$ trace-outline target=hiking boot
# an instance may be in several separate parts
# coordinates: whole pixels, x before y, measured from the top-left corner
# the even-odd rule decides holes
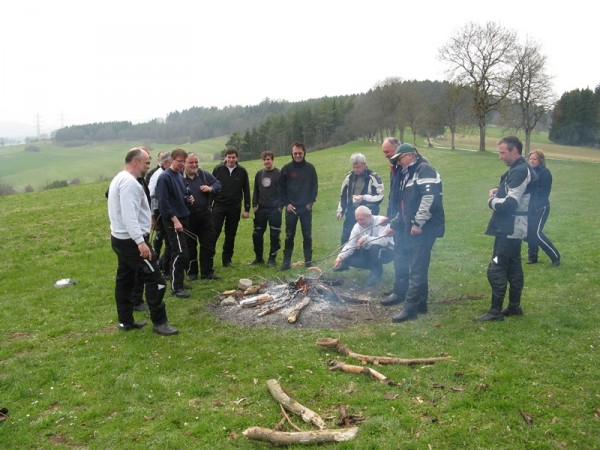
[[[392,318],[392,322],[397,323],[405,322],[405,321],[418,319],[418,317],[417,313],[409,313],[408,311],[404,310],[397,315],[393,317]]]
[[[159,325],[154,325],[153,328],[153,332],[160,335],[164,336],[168,336],[175,335],[179,333],[179,330],[173,327],[167,322],[164,323]]]
[[[428,307],[427,303],[419,303],[419,305],[417,307],[417,312],[420,314],[427,314],[428,312]]]
[[[502,315],[505,316],[522,316],[523,314],[522,308],[519,306],[510,306],[510,304],[507,308],[502,311]]]
[[[233,267],[232,261],[230,260],[226,260],[228,261],[223,261],[223,267],[229,268]]]
[[[291,269],[291,263],[289,262],[285,262],[280,266],[279,271],[286,271]]]
[[[262,265],[264,264],[264,260],[262,259],[257,259],[259,258],[255,259],[246,265],[251,266],[258,265]]]
[[[198,275],[196,274],[188,274],[187,279],[189,281],[193,282],[198,280]]]
[[[276,265],[276,257],[274,256],[270,256],[268,259],[268,263],[267,263],[269,267],[275,267]]]
[[[204,279],[214,280],[218,280],[221,278],[213,272],[212,273],[206,274],[201,275],[201,278]]]
[[[505,316],[501,313],[503,312],[492,311],[488,311],[488,312],[472,320],[475,321],[503,321]]]
[[[128,331],[136,329],[140,329],[146,326],[147,322],[143,321],[141,322],[134,322],[129,324],[119,323],[118,328],[121,331]]]
[[[402,303],[405,300],[399,294],[392,292],[388,297],[383,299],[380,301],[381,305],[385,306],[389,306]]]
[[[526,264],[535,264],[539,261],[537,261],[537,257],[529,257],[526,262]]]
[[[188,298],[190,297],[190,293],[185,290],[181,289],[180,289],[172,292],[172,295],[178,298]]]
[[[560,259],[560,258],[553,261],[552,262],[552,266],[557,267],[561,266],[560,265]]]

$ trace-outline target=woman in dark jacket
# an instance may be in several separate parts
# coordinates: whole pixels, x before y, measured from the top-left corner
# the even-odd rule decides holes
[[[550,171],[546,168],[544,153],[540,150],[534,150],[529,155],[529,163],[533,170],[537,176],[537,180],[532,182],[532,200],[530,204],[528,220],[528,233],[527,237],[528,247],[528,257],[527,264],[535,264],[538,260],[538,252],[539,246],[549,256],[554,266],[560,266],[560,254],[548,237],[543,233],[543,229],[549,214],[550,206],[549,201],[549,197],[552,185],[552,176]]]

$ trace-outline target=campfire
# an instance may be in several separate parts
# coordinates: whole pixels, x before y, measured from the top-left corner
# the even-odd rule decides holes
[[[343,279],[326,279],[319,268],[313,267],[307,270],[307,274],[294,280],[280,283],[272,283],[267,280],[255,285],[250,279],[241,279],[238,284],[237,289],[226,291],[220,294],[221,301],[220,306],[229,310],[227,315],[231,318],[232,315],[245,315],[245,322],[250,322],[252,317],[258,325],[264,317],[277,312],[287,324],[296,324],[304,311],[339,319],[340,315],[347,320],[353,320],[352,311],[357,305],[368,306],[370,299],[363,295],[351,294],[340,292],[335,288],[343,284]]]

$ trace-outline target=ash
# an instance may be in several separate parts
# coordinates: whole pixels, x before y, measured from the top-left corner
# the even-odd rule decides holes
[[[317,328],[346,328],[376,322],[389,323],[392,316],[398,313],[399,307],[382,307],[379,302],[383,295],[381,286],[368,287],[354,279],[335,278],[331,280],[321,276],[317,278],[300,278],[282,283],[262,282],[259,294],[268,294],[274,299],[253,307],[242,307],[239,303],[252,296],[238,291],[233,295],[220,295],[209,307],[212,313],[220,319],[228,322],[252,327]],[[300,312],[296,322],[289,324],[288,317],[306,296],[311,300]],[[269,308],[273,309],[278,306],[280,308],[270,313],[265,313]],[[229,296],[228,302],[223,300]]]

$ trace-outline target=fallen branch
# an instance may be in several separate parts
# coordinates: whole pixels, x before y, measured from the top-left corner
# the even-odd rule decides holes
[[[337,339],[329,338],[319,338],[316,342],[317,345],[336,350],[339,354],[356,359],[362,362],[366,362],[376,364],[397,364],[406,365],[429,364],[433,364],[439,361],[451,359],[451,356],[445,356],[426,358],[415,358],[407,359],[403,358],[387,357],[364,355],[353,352],[346,346]]]
[[[333,430],[326,430],[299,432],[288,432],[276,431],[261,427],[252,427],[244,430],[243,435],[250,439],[266,442],[277,445],[306,444],[333,442],[344,442],[355,438],[358,432],[358,427],[354,427],[345,429]]]
[[[294,413],[300,415],[305,422],[310,422],[322,430],[326,428],[326,426],[323,420],[318,414],[302,405],[294,400],[285,393],[276,379],[267,380],[267,386],[271,394],[274,398],[277,401],[285,408],[289,411]]]
[[[294,308],[288,316],[288,323],[292,324],[296,322],[302,310],[309,304],[311,300],[309,296],[305,296]]]
[[[282,404],[279,405],[284,418],[284,420],[288,422],[296,431],[302,432],[303,430],[296,426],[291,420],[287,414]],[[274,428],[277,429],[277,428],[278,427]]]
[[[364,366],[358,366],[345,364],[336,360],[332,360],[328,363],[331,367],[327,370],[332,371],[339,370],[346,373],[363,374],[368,375],[372,377],[385,384],[392,386],[398,386],[399,384],[390,379],[386,376],[379,372],[371,368]]]

